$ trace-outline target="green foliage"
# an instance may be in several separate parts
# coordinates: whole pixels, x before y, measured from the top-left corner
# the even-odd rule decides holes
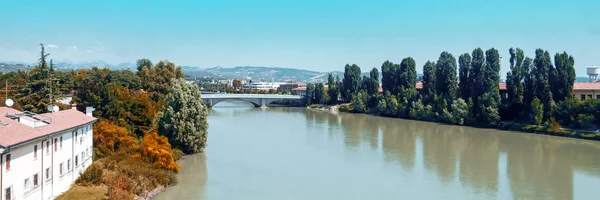
[[[447,52],[441,52],[440,56],[436,65],[435,76],[435,91],[439,98],[443,99],[447,102],[451,102],[456,99],[457,93],[457,81],[456,72],[457,74],[456,60],[453,55]],[[445,107],[439,107],[438,113],[445,109],[447,109],[446,105]]]
[[[342,81],[343,88],[341,94],[342,92],[342,98],[346,101],[350,100],[360,89],[361,83],[361,69],[355,64],[351,64],[353,65],[346,64],[345,69],[344,75],[344,79]]]
[[[435,84],[436,78],[435,79],[436,70],[436,66],[434,62],[427,61],[424,66],[423,69],[423,87],[422,89],[423,103],[427,105],[431,105],[435,103],[436,90],[435,88],[436,82]]]
[[[534,119],[534,123],[539,126],[540,125],[542,124],[543,118],[543,109],[544,105],[541,102],[536,96],[532,101],[531,105],[532,111],[532,115],[533,115],[532,119]]]
[[[473,118],[479,120],[482,111],[478,108],[480,108],[478,101],[480,96],[483,92],[483,88],[484,84],[483,84],[485,76],[485,58],[483,50],[480,47],[472,51],[472,57],[471,68],[469,74],[469,79],[471,80],[470,85],[471,93],[470,98],[473,102],[472,110]]]
[[[160,116],[158,122],[158,130],[161,135],[165,135],[168,139],[170,144],[175,148],[177,148],[188,154],[200,152],[206,147],[208,122],[207,124],[207,108],[202,103],[199,89],[196,85],[186,83],[184,79],[174,79],[171,84],[171,90],[166,99],[166,103]]]
[[[398,74],[400,67],[400,65],[395,64],[389,61],[385,61],[382,65],[381,67],[382,71],[382,88],[384,92],[384,93],[389,91],[393,94],[397,94],[399,91],[399,85],[398,79],[399,75]]]
[[[509,52],[511,56],[510,59],[510,67],[511,71],[508,72],[506,77],[507,92],[508,98],[506,101],[506,114],[505,118],[510,119],[515,119],[519,114],[523,108],[524,76],[523,64],[524,54],[522,50],[518,48],[516,49],[510,48]]]
[[[315,103],[314,95],[315,93],[315,85],[311,83],[309,83],[308,85],[307,83],[306,96],[306,101],[307,105],[311,105],[311,104]]]
[[[312,103],[325,104],[327,101],[327,94],[324,87],[323,83],[318,83],[315,85],[313,101]]]
[[[451,107],[452,107],[452,115],[451,113],[452,118],[451,123],[460,125],[464,124],[465,118],[468,116],[469,112],[469,107],[467,103],[461,98],[454,100],[454,101]]]
[[[337,104],[338,101],[339,91],[338,85],[334,79],[331,73],[329,74],[328,75],[328,81],[327,86],[328,84],[328,90],[327,92],[329,97],[328,99],[329,101],[327,102],[331,105],[333,105]]]
[[[471,83],[470,77],[469,72],[471,68],[471,56],[467,53],[466,53],[459,56],[459,85],[460,97],[463,99],[467,99],[471,97],[471,91],[470,87]]]
[[[576,78],[574,66],[574,58],[565,52],[559,54],[557,53],[554,58],[555,67],[555,75],[552,79],[551,84],[553,99],[558,102],[562,101],[568,98],[573,97],[573,84]]]
[[[550,119],[552,110],[552,106],[553,102],[550,82],[550,75],[553,69],[550,56],[548,52],[537,48],[535,52],[536,56],[533,62],[534,64],[534,68],[532,76],[535,78],[533,84],[535,97],[537,97],[542,103],[544,108],[543,115],[543,119],[546,120]]]
[[[351,104],[354,109],[354,111],[359,113],[363,113],[367,112],[367,108],[366,104],[368,100],[368,96],[366,92],[364,90],[360,90],[359,92],[354,95],[352,99]]]
[[[80,173],[80,175],[76,181],[77,184],[85,186],[100,185],[102,182],[103,170],[101,164],[97,162],[93,162],[83,173]]]

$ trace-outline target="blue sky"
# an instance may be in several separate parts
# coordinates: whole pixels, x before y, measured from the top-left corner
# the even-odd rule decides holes
[[[523,1],[513,0],[461,0],[453,1],[431,0],[414,1],[352,0],[321,1],[313,0],[291,1],[243,0],[165,1],[161,0],[145,1],[118,1],[114,0],[96,1],[32,1],[28,0],[6,1],[0,6],[0,60],[35,62],[38,55],[40,41],[47,45],[52,58],[58,60],[84,61],[103,60],[110,63],[133,62],[142,56],[154,60],[169,59],[177,64],[205,67],[221,66],[226,67],[243,65],[287,67],[323,71],[342,70],[345,63],[356,63],[365,71],[378,67],[386,60],[400,62],[402,58],[412,56],[417,62],[419,73],[427,60],[436,60],[442,51],[448,51],[457,57],[478,47],[486,49],[493,47],[499,49],[502,57],[502,76],[508,69],[508,48],[513,47],[523,48],[527,56],[533,57],[535,48],[543,48],[552,53],[566,51],[575,57],[578,76],[585,76],[585,66],[600,65],[600,0],[574,0],[570,1],[540,0]]]

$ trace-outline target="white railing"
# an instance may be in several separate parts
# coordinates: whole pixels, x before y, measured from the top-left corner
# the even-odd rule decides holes
[[[201,98],[206,99],[210,99],[221,98],[219,99],[226,98],[258,98],[277,99],[302,99],[302,96],[298,95],[288,95],[268,94],[203,94],[202,93]]]

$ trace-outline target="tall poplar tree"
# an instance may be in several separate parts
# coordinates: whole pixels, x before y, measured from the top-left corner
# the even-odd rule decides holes
[[[422,93],[422,97],[424,101],[423,103],[426,105],[431,105],[435,103],[435,99],[436,93],[435,84],[436,65],[434,62],[428,61],[424,64],[423,71],[423,81],[422,86],[423,84]]]
[[[435,79],[435,89],[439,99],[437,100],[445,106],[438,107],[438,112],[442,113],[443,109],[447,109],[448,105],[456,99],[457,91],[457,72],[456,61],[455,57],[451,54],[445,51],[441,53],[437,63],[436,62]]]
[[[471,58],[470,54],[466,53],[459,56],[459,82],[460,96],[463,100],[468,101],[469,96],[470,98],[471,92],[470,85],[471,85],[470,81],[469,72],[471,68]]]
[[[575,75],[574,62],[574,58],[565,52],[561,53],[561,54],[557,53],[554,58],[555,67],[556,71],[556,77],[553,77],[552,82],[553,82],[552,89],[553,98],[556,102],[563,101],[568,98],[573,98],[573,85],[576,77]]]
[[[548,52],[541,49],[536,49],[535,53],[535,57],[533,62],[534,68],[532,75],[533,79],[533,86],[535,97],[541,100],[544,109],[543,116],[543,120],[549,120],[552,114],[552,101],[553,103],[552,95],[549,77],[552,72],[552,68],[551,60],[550,56]]]

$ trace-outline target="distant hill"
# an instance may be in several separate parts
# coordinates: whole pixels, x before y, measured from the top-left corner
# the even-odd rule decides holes
[[[291,68],[252,66],[240,66],[228,68],[221,67],[203,68],[192,66],[182,66],[182,70],[186,76],[210,77],[214,78],[231,79],[246,79],[272,81],[291,81],[314,82],[326,82],[329,73],[333,74],[334,77],[339,76],[340,80],[343,79],[343,71],[320,72],[308,70]],[[54,63],[58,70],[70,70],[89,69],[95,66],[103,68],[106,67],[115,70],[129,69],[136,72],[136,65],[132,63],[122,63],[117,65],[113,65],[103,61],[83,62],[76,62],[61,61]],[[0,62],[0,72],[6,72],[15,71],[19,69],[26,70],[30,69],[36,64],[29,64],[13,62]],[[369,71],[361,73],[361,76],[369,76]],[[381,80],[381,71],[380,73],[380,82]],[[417,75],[421,77],[422,73]]]

